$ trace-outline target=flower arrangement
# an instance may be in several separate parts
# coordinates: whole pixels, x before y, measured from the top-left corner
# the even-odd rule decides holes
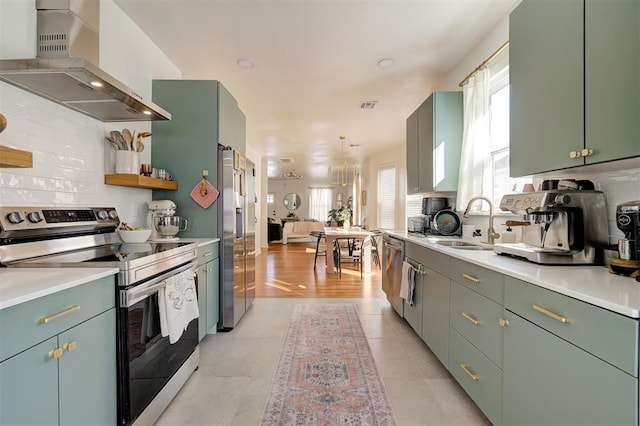
[[[346,221],[351,222],[352,214],[351,210],[345,207],[338,209],[333,209],[329,210],[328,215],[328,222],[334,220],[339,226]]]

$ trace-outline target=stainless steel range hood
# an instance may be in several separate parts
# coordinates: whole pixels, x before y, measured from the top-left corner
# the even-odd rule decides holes
[[[0,80],[11,84],[104,122],[117,121],[140,121],[171,120],[171,114],[159,106],[141,96],[126,85],[93,64],[99,63],[99,1],[55,0],[36,0],[37,18],[37,58],[31,59],[0,60]]]

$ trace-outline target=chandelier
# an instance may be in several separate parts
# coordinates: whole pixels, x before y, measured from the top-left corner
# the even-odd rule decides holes
[[[349,164],[345,161],[343,164],[335,166],[331,164],[328,169],[329,184],[335,186],[339,186],[343,187],[352,185],[354,183],[355,177],[357,173],[357,168],[356,164]]]
[[[295,173],[295,170],[292,170],[287,173],[283,174],[280,175],[281,178],[288,179],[300,179],[304,176],[299,175]]]
[[[352,185],[354,183],[357,172],[357,168],[356,163],[350,164],[346,161],[342,164],[334,165],[330,165],[328,169],[329,185],[344,187]],[[341,153],[344,157],[344,146],[345,136],[341,136],[339,137],[341,144]]]

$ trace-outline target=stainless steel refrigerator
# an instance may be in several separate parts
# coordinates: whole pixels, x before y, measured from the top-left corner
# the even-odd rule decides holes
[[[221,193],[218,202],[218,228],[220,232],[220,319],[218,323],[218,331],[228,331],[235,327],[244,314],[250,307],[255,297],[255,180],[255,166],[237,150],[218,145],[218,186]]]

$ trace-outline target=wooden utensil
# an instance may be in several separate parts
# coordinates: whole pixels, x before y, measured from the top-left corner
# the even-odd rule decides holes
[[[129,148],[127,149],[134,150],[133,143],[133,138],[131,133],[130,130],[125,128],[124,130],[123,128],[122,134],[125,142]]]

